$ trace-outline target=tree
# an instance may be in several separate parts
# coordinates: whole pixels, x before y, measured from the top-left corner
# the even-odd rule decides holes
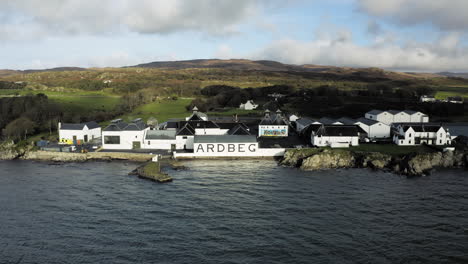
[[[26,117],[20,117],[11,122],[6,126],[4,130],[5,136],[11,139],[16,140],[21,140],[22,138],[26,139],[27,136],[33,134],[36,126],[36,124],[28,118]]]

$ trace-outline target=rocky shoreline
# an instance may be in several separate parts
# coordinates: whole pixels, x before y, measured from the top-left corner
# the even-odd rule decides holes
[[[404,155],[393,155],[375,152],[363,152],[340,149],[313,149],[287,150],[284,157],[279,163],[280,165],[294,167],[304,170],[317,170],[347,168],[367,168],[387,171],[408,176],[420,176],[429,174],[434,168],[468,168],[468,150],[465,148],[458,148],[453,151],[437,151],[430,153],[412,153]]]
[[[45,161],[62,162],[75,162],[98,161],[125,160],[127,161],[144,162],[150,161],[154,155],[142,153],[133,153],[111,152],[97,152],[81,153],[59,152],[55,152],[35,150],[35,149],[32,145],[18,146],[11,142],[5,142],[0,145],[0,160],[12,160],[16,159],[27,160]]]

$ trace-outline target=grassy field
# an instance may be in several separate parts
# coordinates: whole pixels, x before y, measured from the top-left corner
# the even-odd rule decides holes
[[[101,91],[69,91],[65,92],[59,91],[21,90],[7,89],[0,89],[0,97],[5,96],[36,94],[42,93],[48,96],[50,100],[62,106],[65,111],[74,112],[83,112],[101,110],[108,111],[113,110],[120,100],[120,96],[113,96]]]
[[[393,144],[361,144],[361,145],[354,147],[350,147],[349,149],[353,151],[372,152],[377,152],[385,154],[394,155],[402,155],[412,153],[425,153],[434,152],[434,150],[428,147],[423,145],[419,146],[400,146]]]
[[[102,110],[105,111],[113,110],[118,104],[120,100],[120,97],[98,96],[49,96],[50,100],[57,103],[62,106],[65,111],[70,112],[82,112]]]
[[[442,100],[448,98],[446,97],[460,96],[466,98],[468,98],[468,87],[466,91],[440,91],[436,92],[435,97],[437,99]]]
[[[141,118],[146,121],[149,117],[154,117],[161,123],[166,121],[172,118],[182,118],[191,114],[187,111],[185,107],[191,103],[192,99],[180,99],[176,100],[166,100],[155,102],[138,107],[131,113],[120,117],[125,120],[132,120],[136,118]]]

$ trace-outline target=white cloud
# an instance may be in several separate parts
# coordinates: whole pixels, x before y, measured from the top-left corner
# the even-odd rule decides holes
[[[214,55],[215,58],[222,59],[230,59],[235,58],[235,56],[232,49],[229,45],[225,44],[221,44],[223,45],[220,45]]]
[[[358,0],[359,9],[373,16],[387,19],[398,24],[403,25],[431,24],[434,26],[443,30],[454,31],[468,31],[468,17],[465,12],[468,10],[468,1],[464,0],[384,0],[380,1],[372,0]]]
[[[161,34],[191,30],[217,35],[222,34],[229,34],[237,31],[237,26],[247,21],[256,14],[265,4],[265,0],[194,0],[79,0],[1,0],[0,5],[0,30],[13,27],[21,32],[28,31],[40,31],[42,35],[83,34],[111,34],[117,32],[127,31],[150,34]],[[22,30],[25,26],[31,29]]]
[[[373,44],[367,45],[363,45],[355,43],[345,29],[332,34],[331,31],[327,36],[322,35],[318,38],[309,42],[290,39],[284,39],[274,42],[249,56],[256,59],[271,59],[294,64],[311,64],[345,66],[356,67],[378,67],[391,70],[414,71],[468,71],[468,48],[460,44],[459,39],[459,35],[452,33],[443,35],[437,40],[431,43],[426,43],[411,41],[401,44],[392,41],[388,42],[381,41],[387,36],[377,36]]]

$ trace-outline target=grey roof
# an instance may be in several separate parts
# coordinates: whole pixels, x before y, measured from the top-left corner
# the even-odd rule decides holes
[[[315,122],[315,120],[308,118],[301,118],[297,120],[296,119],[296,123],[301,125],[305,127],[306,126]]]
[[[112,123],[103,130],[105,131],[120,131],[125,130],[123,129],[129,125],[125,122],[121,121],[119,122]]]
[[[356,120],[356,121],[364,124],[368,126],[371,126],[375,124],[379,123],[379,121],[368,119],[363,117]]]
[[[376,115],[377,115],[384,112],[384,111],[373,109],[375,110],[372,110],[368,112],[367,113],[367,114]]]
[[[143,130],[147,127],[145,123],[140,120],[135,120],[135,122],[129,123],[128,126],[123,129],[123,130],[128,131],[138,131]]]
[[[145,123],[140,119],[138,120],[133,120],[136,122],[128,123],[124,122],[119,119],[118,120],[114,120],[111,124],[104,129],[104,131],[138,131],[143,130],[147,127]]]
[[[175,139],[176,137],[176,131],[174,130],[148,130],[145,137],[146,140],[150,140]]]
[[[74,124],[70,123],[65,123],[61,124],[61,130],[83,130],[85,126],[87,126],[89,130],[90,129],[100,128],[99,124],[94,121],[89,121],[91,122],[83,123]]]
[[[353,125],[357,122],[355,121],[357,120],[353,119],[347,117],[343,117],[337,120],[338,121],[345,125]]]
[[[410,115],[412,115],[417,113],[420,111],[407,110],[402,111]]]
[[[406,113],[404,111],[394,110],[388,110],[387,112],[391,113],[392,115],[396,115],[402,113]]]
[[[409,125],[403,125],[403,129],[405,132],[411,127],[416,132],[436,132],[442,127],[441,125],[429,124],[413,124]]]
[[[346,125],[323,125],[317,130],[316,135],[321,136],[358,136],[361,131],[358,126],[354,125],[350,126]]]
[[[256,136],[248,135],[202,135],[198,136],[198,135],[194,137],[194,143],[256,143],[257,141]]]
[[[321,118],[317,121],[320,122],[322,124],[328,125],[332,125],[334,123],[338,121],[330,118],[324,117],[322,118]]]
[[[180,121],[178,126],[182,128],[186,124],[190,124],[191,127],[196,129],[199,128],[219,128],[219,126],[215,123],[212,121],[197,120],[195,121]]]

